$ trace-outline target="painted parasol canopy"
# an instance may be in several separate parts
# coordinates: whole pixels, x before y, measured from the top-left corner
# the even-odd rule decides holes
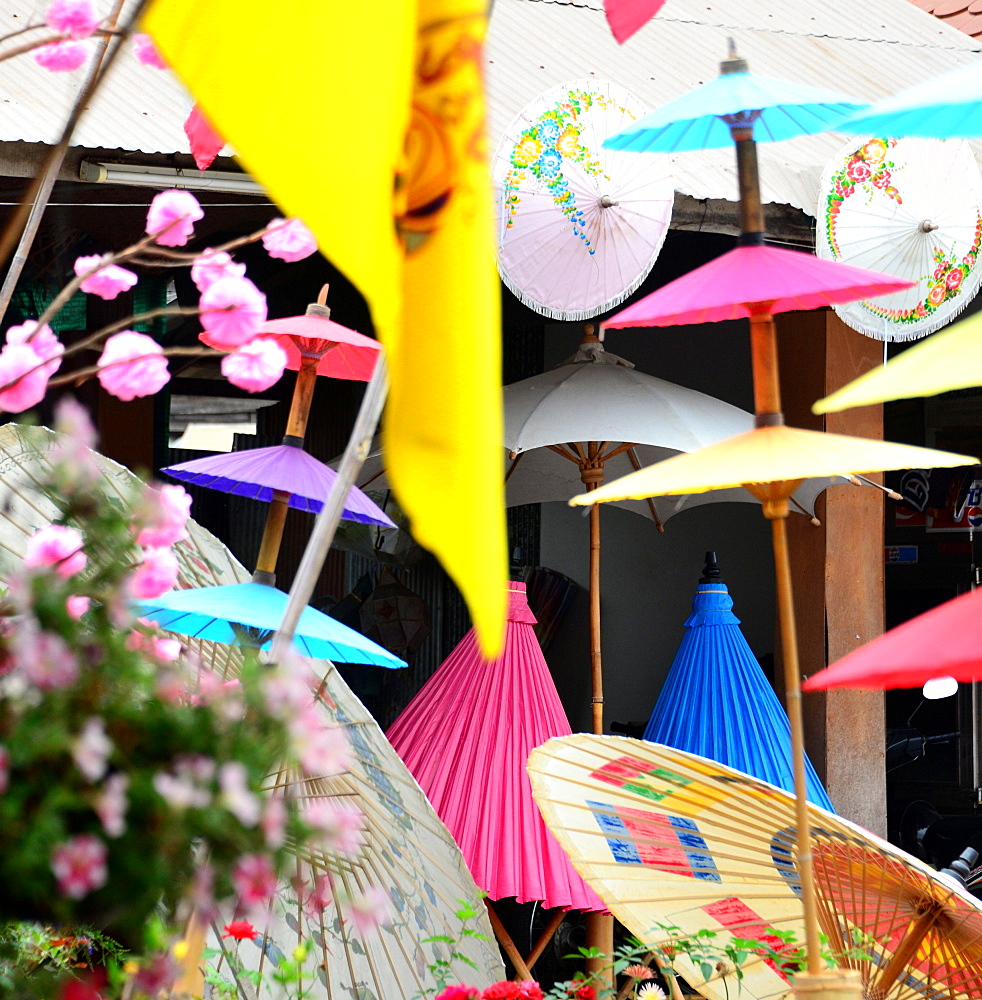
[[[582,734],[554,739],[532,752],[528,765],[533,790],[547,823],[585,878],[627,928],[652,948],[671,945],[671,927],[691,935],[708,928],[716,933],[716,944],[735,938],[755,940],[779,953],[787,946],[773,931],[791,931],[800,943],[803,920],[796,852],[795,799],[784,790],[707,759],[645,741]],[[864,996],[886,1000],[970,1000],[982,995],[982,904],[957,883],[858,826],[812,805],[808,806],[820,922],[837,965],[858,970],[864,981]],[[739,994],[751,1000],[783,1000],[792,992],[790,980],[771,956],[749,948]],[[736,981],[710,966],[708,978],[681,953],[673,960],[684,977],[710,1000],[735,996]]]
[[[845,323],[867,336],[889,341],[916,340],[944,326],[970,303],[982,281],[978,257],[982,242],[982,176],[968,142],[917,138],[883,138],[875,136],[851,141],[830,160],[823,173],[817,216],[816,251],[819,257],[885,272],[916,282],[912,287],[887,296],[835,305],[835,310]]]
[[[549,317],[566,320],[585,319],[605,311],[623,301],[639,286],[651,269],[665,239],[675,198],[670,159],[666,156],[637,157],[603,148],[604,139],[645,113],[637,98],[617,85],[595,79],[563,83],[542,94],[522,110],[503,135],[492,165],[498,213],[498,267],[505,285],[528,306]]]

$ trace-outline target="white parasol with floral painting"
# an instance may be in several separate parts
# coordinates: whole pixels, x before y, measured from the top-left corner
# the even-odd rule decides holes
[[[982,273],[978,258],[982,239],[982,177],[968,142],[957,140],[872,138],[853,140],[832,159],[824,171],[817,215],[816,252],[821,257],[884,272],[918,282],[908,290],[872,300],[834,306],[843,321],[860,332],[880,340],[899,341],[918,339],[942,327],[966,307],[979,289]]]
[[[604,140],[646,113],[633,94],[611,83],[589,80],[564,83],[539,96],[520,113],[502,137],[493,164],[499,222],[498,263],[503,281],[522,302],[548,317],[581,321],[611,309],[637,289],[651,269],[665,239],[675,198],[670,157],[663,155],[640,156],[601,148]]]

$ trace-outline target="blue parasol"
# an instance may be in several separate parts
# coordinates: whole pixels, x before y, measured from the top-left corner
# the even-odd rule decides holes
[[[603,144],[606,148],[639,152],[670,152],[729,147],[735,141],[731,131],[734,126],[750,126],[756,140],[780,141],[836,128],[843,120],[866,108],[868,104],[826,89],[749,73],[745,62],[730,55],[718,78],[693,90],[662,106],[607,139]]]
[[[739,619],[732,613],[733,601],[722,581],[714,552],[706,555],[706,563],[693,604],[693,614],[684,622],[687,629],[645,731],[645,739],[706,757],[794,792],[789,719],[751,651],[739,627]],[[832,804],[810,762],[806,760],[808,799],[814,804],[833,811]]]
[[[932,80],[914,86],[884,100],[838,126],[838,131],[881,136],[914,136],[943,139],[956,138],[977,138],[982,136],[982,63],[976,57],[971,63]]]
[[[134,602],[135,612],[170,632],[219,643],[269,648],[273,634],[280,626],[289,596],[279,589],[262,583],[245,583],[170,591],[154,599]],[[301,613],[294,639],[294,648],[303,656],[343,663],[368,664],[391,668],[406,667],[406,663],[380,646],[334,619],[308,606]]]

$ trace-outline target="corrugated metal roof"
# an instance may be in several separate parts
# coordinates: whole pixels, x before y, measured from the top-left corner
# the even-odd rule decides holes
[[[668,0],[660,14],[623,46],[618,46],[608,29],[600,0],[495,0],[486,48],[490,138],[492,151],[514,116],[540,93],[562,82],[593,77],[615,81],[635,93],[649,108],[660,105],[715,77],[730,36],[755,73],[827,87],[871,102],[979,57],[979,42],[949,27],[906,0],[878,0],[877,5],[861,5],[852,0],[718,0]],[[823,166],[848,139],[841,134],[827,133],[758,147],[764,202],[788,204],[814,216]],[[696,198],[736,200],[736,176],[733,149],[678,154],[675,168],[676,190]]]
[[[144,67],[137,62],[129,46],[125,46],[75,132],[73,145],[158,153],[189,152],[188,144],[182,125],[192,104],[189,96],[171,72]],[[52,73],[38,66],[29,54],[0,62],[0,141],[57,142],[64,122],[83,85],[86,73],[85,68],[71,73]],[[0,35],[32,23],[43,23],[46,0],[3,0],[0,10]]]

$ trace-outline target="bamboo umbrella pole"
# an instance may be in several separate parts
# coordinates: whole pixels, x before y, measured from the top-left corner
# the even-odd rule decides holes
[[[796,628],[786,526],[789,496],[800,483],[796,481],[747,486],[762,502],[764,515],[771,523],[779,619],[784,669],[786,704],[790,724],[794,790],[796,803],[797,864],[803,901],[808,975],[817,976],[822,972],[817,897],[814,881],[804,748],[804,734]],[[756,421],[757,427],[783,425],[775,324],[768,303],[756,303],[751,306],[751,352]],[[753,136],[753,122],[757,112],[749,111],[728,121],[736,147],[741,234],[740,242],[747,245],[762,244],[764,230],[756,146]],[[746,72],[748,65],[731,50],[730,58],[722,63],[722,73]]]
[[[297,373],[283,444],[302,448],[317,378],[317,367],[324,353],[313,350],[307,345],[302,354],[301,366]],[[274,586],[276,565],[285,527],[285,522],[291,493],[275,489],[268,510],[252,581]],[[319,293],[317,303],[308,305],[307,314],[329,318],[330,311],[326,305],[326,298],[329,286],[325,284]]]

